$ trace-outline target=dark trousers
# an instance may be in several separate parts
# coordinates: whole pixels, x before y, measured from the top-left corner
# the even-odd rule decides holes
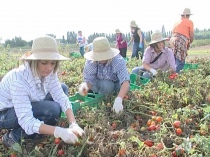
[[[127,51],[127,47],[123,48],[119,48],[120,52],[120,55],[124,58],[126,58]]]

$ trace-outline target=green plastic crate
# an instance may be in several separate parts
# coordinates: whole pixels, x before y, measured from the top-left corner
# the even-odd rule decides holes
[[[141,87],[136,85],[132,83],[130,83],[130,91],[136,90],[137,88],[137,90],[141,89]]]
[[[144,84],[144,85],[148,83],[150,80],[151,79],[146,78],[141,76],[140,79],[140,84]]]
[[[76,101],[72,102],[71,101],[72,107],[72,108],[74,115],[76,115],[78,110],[81,109],[80,103],[78,102],[74,102]],[[66,118],[66,116],[64,112],[61,113],[61,118]]]
[[[132,83],[132,84],[136,83],[137,75],[135,74],[130,74],[130,83]]]
[[[128,57],[124,57],[124,59],[126,62],[130,60],[129,59]]]
[[[70,52],[69,55],[70,57],[77,58],[81,57],[81,54],[79,53],[74,52]]]
[[[87,96],[82,96],[78,93],[77,92],[74,96],[70,96],[69,99],[70,103],[71,101],[73,111],[76,116],[77,112],[77,111],[83,107],[87,106],[92,108],[93,107],[98,107],[98,105],[102,103],[103,97],[103,96],[99,94],[89,93],[88,92]],[[62,111],[61,116],[62,118],[66,118],[66,116]]]
[[[138,81],[138,82],[140,85],[144,84],[144,85],[148,83],[150,80],[150,79],[140,76],[140,78],[139,76],[135,74],[130,74],[130,83],[135,84],[137,84],[137,82]],[[138,78],[138,76],[139,77],[139,81],[138,79],[137,81]]]
[[[198,64],[192,64],[192,69],[197,69],[198,68]]]
[[[198,68],[198,64],[194,64],[186,63],[184,64],[184,68],[182,69],[186,70],[197,69]]]

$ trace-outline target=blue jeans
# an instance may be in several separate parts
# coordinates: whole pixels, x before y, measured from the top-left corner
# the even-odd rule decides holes
[[[142,77],[150,79],[151,76],[149,72],[145,69],[144,68],[143,66],[139,67],[135,67],[132,69],[132,73],[135,74],[139,75],[139,73]]]
[[[80,53],[83,58],[84,54],[84,46],[80,47]]]
[[[176,68],[176,72],[178,73],[183,69],[185,64],[185,59],[184,61],[178,60],[180,59],[175,58]]]
[[[119,91],[121,86],[120,85],[119,81],[115,82],[108,80],[97,80],[93,86],[92,89],[94,92],[102,95],[106,95],[111,93],[113,92],[117,92]]]
[[[34,117],[40,120],[40,121],[44,121],[45,124],[51,125],[55,126],[57,122],[57,118],[59,118],[61,113],[61,108],[59,104],[53,101],[53,100],[50,94],[48,93],[46,97],[43,101],[36,102],[32,102],[31,104]],[[13,139],[15,142],[19,142],[21,138],[33,138],[38,134],[27,135],[25,132],[18,123],[18,119],[15,112],[14,108],[9,108],[9,109],[2,111],[0,111],[0,129],[6,129],[11,130],[10,133],[11,134]],[[68,95],[68,88],[65,84],[61,84],[63,90],[66,95]]]
[[[131,58],[137,57],[135,58],[139,59],[139,53],[137,52],[141,51],[142,53],[141,59],[142,59],[144,52],[144,46],[141,48],[139,48],[139,43],[134,42],[132,51],[132,55]]]

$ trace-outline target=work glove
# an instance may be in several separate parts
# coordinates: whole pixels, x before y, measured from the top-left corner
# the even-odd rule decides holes
[[[142,48],[143,46],[143,44],[141,43],[139,43],[139,48]]]
[[[154,76],[158,73],[157,72],[155,69],[151,68],[150,71]]]
[[[72,123],[69,127],[74,134],[81,136],[85,134],[84,130],[80,127],[79,126],[78,124],[74,122],[75,123]]]
[[[118,112],[123,111],[122,98],[121,97],[117,97],[115,100],[113,107],[113,111],[117,113],[120,113]]]
[[[73,143],[73,144],[78,141],[78,138],[73,132],[70,128],[67,128],[55,127],[54,136],[56,138],[60,138],[66,143]]]
[[[87,95],[88,91],[88,86],[86,82],[84,82],[80,84],[79,89],[78,91],[80,95],[84,96]]]

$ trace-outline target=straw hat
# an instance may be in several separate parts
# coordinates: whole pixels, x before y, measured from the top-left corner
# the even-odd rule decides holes
[[[191,14],[191,10],[189,8],[185,8],[182,14],[180,15],[194,15],[192,14]]]
[[[115,31],[116,33],[120,33],[122,32],[118,29],[116,29]]]
[[[149,45],[159,42],[167,40],[169,38],[164,38],[162,37],[162,33],[159,31],[154,31],[156,32],[152,34],[151,39],[151,43],[150,41]]]
[[[63,56],[59,54],[59,53],[55,39],[49,36],[45,36],[47,37],[40,37],[33,40],[32,48],[31,53],[30,55],[25,57],[20,57],[24,60],[69,60],[69,58]]]
[[[91,43],[85,46],[85,52],[87,52],[92,51],[93,47],[93,43]]]
[[[111,48],[108,40],[106,37],[98,37],[94,39],[93,44],[93,50],[89,52],[84,54],[84,57],[89,60],[95,61],[99,61],[106,60],[110,59],[118,55],[119,54],[119,50],[114,48]]]
[[[138,27],[138,26],[135,21],[131,21],[130,26],[131,27]]]

